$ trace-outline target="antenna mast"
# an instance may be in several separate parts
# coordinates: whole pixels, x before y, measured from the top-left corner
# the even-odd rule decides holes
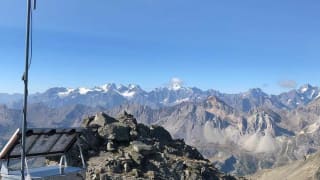
[[[27,120],[27,112],[28,84],[28,72],[30,64],[29,62],[30,60],[30,40],[31,22],[32,14],[31,4],[31,0],[27,0],[27,10],[26,27],[25,54],[25,71],[23,75],[22,79],[24,83],[24,100],[23,115],[23,119],[21,125],[21,130],[22,140],[21,145],[22,143],[21,152],[21,180],[25,180],[25,175],[26,155],[26,140]],[[34,9],[36,7],[35,4],[36,4],[35,0],[33,1],[34,5]]]

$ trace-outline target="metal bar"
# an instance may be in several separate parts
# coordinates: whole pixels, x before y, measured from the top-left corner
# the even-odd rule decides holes
[[[6,157],[7,156],[8,156],[17,143],[18,138],[19,140],[20,134],[20,129],[17,129],[14,134],[10,139],[6,145],[4,147],[0,153],[0,159],[5,159]]]
[[[63,175],[64,173],[64,168],[68,166],[67,165],[66,155],[65,154],[61,156],[59,166],[60,175]]]
[[[46,151],[51,152],[51,150],[56,144],[63,136],[65,134],[60,134],[59,136],[48,149],[48,150]]]
[[[77,145],[79,149],[80,153],[80,155],[83,167],[82,165],[83,170],[84,169],[86,169],[86,166],[83,154],[80,142],[80,139],[78,135],[77,140]]]
[[[26,148],[26,154],[28,154],[28,153],[36,143],[38,138],[41,136],[39,135],[37,135],[37,136],[28,148],[27,150]]]
[[[29,158],[34,157],[44,156],[45,157],[56,156],[60,155],[65,154],[65,151],[55,151],[57,152],[43,153],[39,153],[29,154],[25,156],[27,157],[31,157]],[[12,155],[8,158],[13,159],[19,159],[22,157],[19,155]]]
[[[73,146],[76,142],[77,140],[77,136],[75,136],[74,138],[73,136],[73,140],[72,138],[70,142],[65,149],[65,153],[67,153]]]
[[[31,0],[27,0],[27,11],[26,28],[25,53],[25,71],[23,76],[24,86],[25,84],[24,91],[24,106],[23,111],[22,130],[22,141],[21,160],[21,179],[24,180],[25,180],[25,164],[26,154],[25,150],[26,140],[25,134],[26,136],[27,122],[27,108],[28,88],[28,79],[29,59],[29,52],[30,38],[30,34],[31,14]]]
[[[68,132],[58,132],[54,133],[54,135],[60,134],[63,135],[67,135],[71,133]],[[32,137],[34,135],[50,135],[50,133],[32,133]],[[80,134],[78,133],[73,133],[76,134]]]

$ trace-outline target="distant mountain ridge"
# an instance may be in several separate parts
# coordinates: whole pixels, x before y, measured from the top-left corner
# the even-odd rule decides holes
[[[71,88],[59,87],[51,88],[42,93],[31,94],[29,99],[31,103],[43,103],[54,108],[69,105],[82,104],[88,106],[95,107],[100,106],[110,108],[129,103],[136,104],[147,105],[153,108],[157,108],[167,106],[171,106],[179,104],[183,102],[199,102],[210,96],[215,96],[222,100],[232,107],[243,112],[247,112],[258,107],[266,107],[270,108],[291,110],[301,106],[306,105],[320,96],[320,91],[319,87],[315,87],[308,84],[304,85],[298,89],[276,95],[270,95],[257,88],[251,89],[246,92],[234,94],[229,94],[210,89],[211,90],[204,90],[194,87],[184,87],[179,84],[172,84],[171,86],[158,88],[150,91],[146,91],[139,86],[134,84],[124,85],[119,85],[112,83],[111,83],[91,88]],[[12,95],[3,93],[0,96],[0,104],[5,104],[10,107],[19,108],[23,97],[21,94],[16,94]]]

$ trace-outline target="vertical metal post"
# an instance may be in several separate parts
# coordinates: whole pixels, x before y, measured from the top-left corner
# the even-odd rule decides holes
[[[86,166],[83,154],[82,149],[80,143],[80,139],[78,135],[77,140],[77,145],[79,149],[80,153],[80,157],[82,162],[82,168],[85,169],[86,169]]]
[[[23,117],[21,131],[22,138],[21,159],[21,179],[24,180],[25,180],[25,170],[26,150],[26,139],[27,119],[27,108],[28,88],[28,80],[29,60],[29,53],[30,37],[31,9],[31,0],[27,0],[27,14],[26,25],[26,29],[25,52],[25,71],[22,79],[24,82],[24,98]]]

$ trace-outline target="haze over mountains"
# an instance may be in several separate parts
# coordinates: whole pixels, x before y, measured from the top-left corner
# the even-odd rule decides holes
[[[188,144],[196,146],[204,156],[208,158],[225,172],[243,175],[253,173],[261,169],[277,167],[298,159],[302,159],[305,155],[316,152],[320,146],[318,140],[320,136],[320,92],[319,88],[307,84],[297,89],[277,95],[270,95],[257,88],[243,93],[231,94],[222,93],[214,90],[203,90],[196,88],[183,87],[178,83],[174,83],[169,87],[158,88],[148,92],[136,85],[121,85],[111,84],[90,88],[52,88],[43,93],[30,94],[29,126],[69,126],[78,125],[82,116],[87,116],[99,111],[104,111],[114,117],[125,110],[137,117],[138,121],[147,124],[158,124],[164,127],[176,138],[183,138]],[[21,109],[22,95],[0,94],[0,104],[6,104],[0,107],[0,126],[3,139],[14,128],[18,127],[21,118]],[[10,126],[12,129],[5,129]]]

